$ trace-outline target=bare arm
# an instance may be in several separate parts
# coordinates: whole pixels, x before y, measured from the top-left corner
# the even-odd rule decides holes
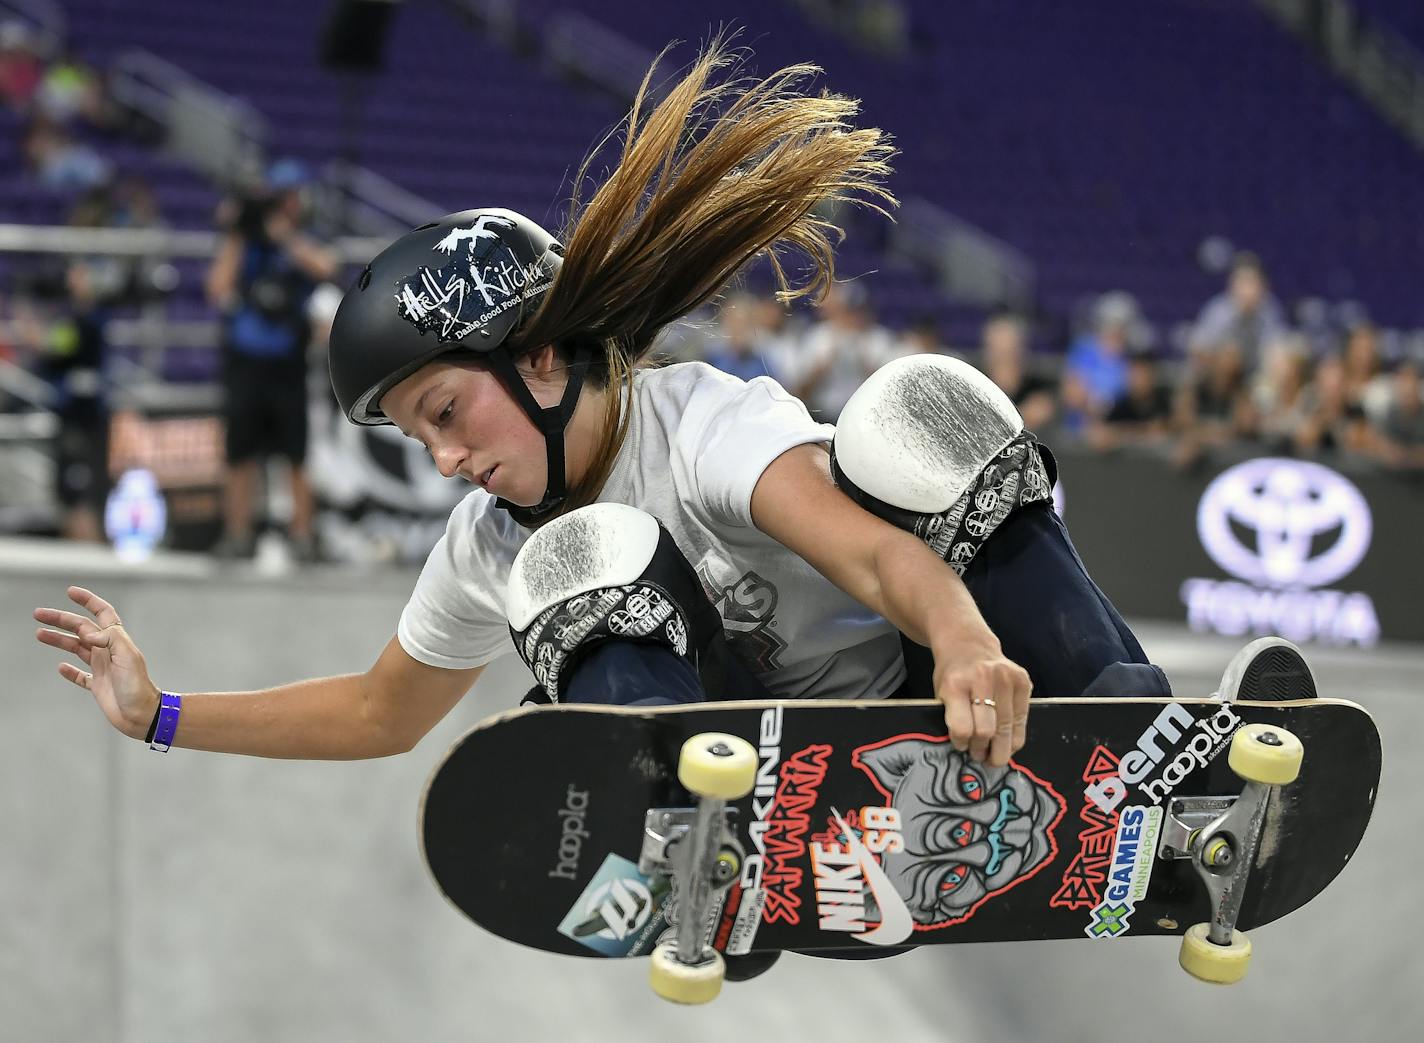
[[[308,680],[259,691],[222,693],[185,693],[173,745],[212,751],[281,758],[310,759],[359,759],[397,754],[411,749],[473,685],[483,668],[444,670],[415,661],[394,637],[368,672]],[[52,628],[37,631],[39,642],[76,655],[88,669],[66,662],[59,666],[61,676],[89,692],[114,727],[130,737],[143,739],[159,703],[159,690],[149,676],[144,657],[111,604],[84,588],[70,587],[69,597],[87,613],[36,608],[34,618]]]
[[[237,286],[238,270],[241,259],[243,242],[240,236],[229,232],[223,238],[206,276],[205,293],[209,304],[220,310],[226,310],[230,305]]]
[[[472,686],[484,667],[456,671],[431,667],[410,657],[394,636],[369,672],[307,680],[256,692],[185,694],[175,745],[187,748],[279,758],[306,759],[358,759],[380,757],[408,752],[436,725]]]
[[[756,526],[801,556],[838,587],[892,623],[910,639],[931,649],[935,657],[935,695],[946,704],[946,718],[955,746],[1000,765],[1024,743],[1029,690],[1027,673],[1003,657],[1001,647],[957,574],[918,539],[863,510],[834,485],[825,447],[805,444],[785,452],[766,469],[753,492],[752,513]],[[997,714],[974,702],[974,698],[992,700]]]

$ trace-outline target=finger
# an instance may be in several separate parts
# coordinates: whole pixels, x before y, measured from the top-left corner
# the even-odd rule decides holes
[[[62,677],[82,688],[89,691],[90,674],[69,663],[59,664],[59,672]]]
[[[70,586],[67,592],[71,600],[85,608],[92,613],[100,628],[116,625],[121,625],[119,615],[112,605],[95,593],[84,588],[76,586]]]
[[[999,670],[996,675],[996,712],[995,733],[990,752],[990,763],[995,766],[1007,765],[1010,755],[1018,748],[1013,745],[1015,715],[1017,711],[1016,695],[1020,679],[1020,670]]]
[[[38,629],[35,636],[41,643],[49,645],[82,658],[86,663],[90,663],[92,651],[72,635],[56,631],[44,629]]]
[[[80,635],[79,640],[87,646],[91,648],[101,647],[106,648],[110,647],[113,637],[119,631],[118,626],[99,630],[92,630]]]
[[[34,611],[34,618],[38,621],[52,627],[58,627],[76,634],[81,635],[86,632],[96,632],[99,628],[93,619],[72,612],[47,608],[39,608]]]
[[[993,739],[996,722],[996,708],[984,701],[984,697],[977,697],[980,701],[973,706],[975,726],[974,736],[969,747],[969,755],[972,760],[982,763],[986,761],[991,740]]]
[[[1030,712],[1031,696],[1031,683],[1026,683],[1016,687],[1013,701],[1014,705],[1012,744],[1012,748],[1016,752],[1023,747],[1026,741],[1026,728]]]
[[[961,752],[967,751],[973,736],[975,727],[968,686],[962,680],[950,680],[947,691],[941,696],[946,705],[945,716],[951,742],[955,749]]]

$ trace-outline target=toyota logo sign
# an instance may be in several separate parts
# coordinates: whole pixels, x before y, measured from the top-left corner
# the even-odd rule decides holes
[[[1368,505],[1356,486],[1331,469],[1315,463],[1279,458],[1264,458],[1245,462],[1222,473],[1206,489],[1198,507],[1198,530],[1204,548],[1221,568],[1251,584],[1278,589],[1327,586],[1347,575],[1360,563],[1369,546],[1373,526]]]

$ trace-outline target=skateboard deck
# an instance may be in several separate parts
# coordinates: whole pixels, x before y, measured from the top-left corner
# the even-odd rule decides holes
[[[1246,785],[1228,765],[1227,747],[1236,729],[1255,722],[1290,731],[1305,748],[1298,779],[1270,791],[1235,926],[1246,929],[1269,923],[1308,903],[1342,871],[1366,831],[1381,771],[1380,737],[1369,714],[1355,703],[1328,699],[1258,702],[1034,699],[1027,743],[1004,768],[974,763],[948,743],[942,706],[935,702],[730,702],[652,709],[557,706],[510,711],[476,726],[455,744],[428,782],[419,821],[424,855],[437,887],[471,920],[502,938],[551,952],[584,957],[646,956],[677,921],[677,887],[667,875],[639,871],[652,809],[689,808],[696,802],[678,780],[679,749],[690,736],[714,731],[743,737],[757,750],[753,792],[729,803],[731,833],[742,850],[703,927],[705,940],[727,954],[786,949],[830,951],[945,943],[1179,934],[1214,915],[1209,889],[1190,858],[1179,812],[1194,797],[1197,816],[1227,807]]]

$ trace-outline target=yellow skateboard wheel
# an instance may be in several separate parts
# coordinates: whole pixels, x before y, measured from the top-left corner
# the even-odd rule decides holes
[[[1303,745],[1296,736],[1282,728],[1260,723],[1243,725],[1233,736],[1228,759],[1231,769],[1243,780],[1271,785],[1285,785],[1297,779],[1303,758]]]
[[[1181,967],[1195,978],[1213,984],[1234,984],[1244,977],[1249,966],[1252,948],[1249,938],[1243,933],[1233,930],[1230,945],[1217,945],[1209,940],[1207,923],[1191,926],[1183,937],[1179,958]]]
[[[649,980],[653,991],[661,997],[672,1002],[691,1005],[707,1003],[716,998],[720,992],[725,973],[725,965],[722,955],[714,950],[710,951],[710,958],[700,965],[687,965],[677,960],[670,945],[663,944],[656,947],[650,959]]]
[[[724,800],[734,800],[748,794],[754,785],[757,768],[756,750],[747,742],[737,736],[721,733],[701,733],[690,738],[683,745],[679,759],[678,776],[681,783],[695,795]]]

